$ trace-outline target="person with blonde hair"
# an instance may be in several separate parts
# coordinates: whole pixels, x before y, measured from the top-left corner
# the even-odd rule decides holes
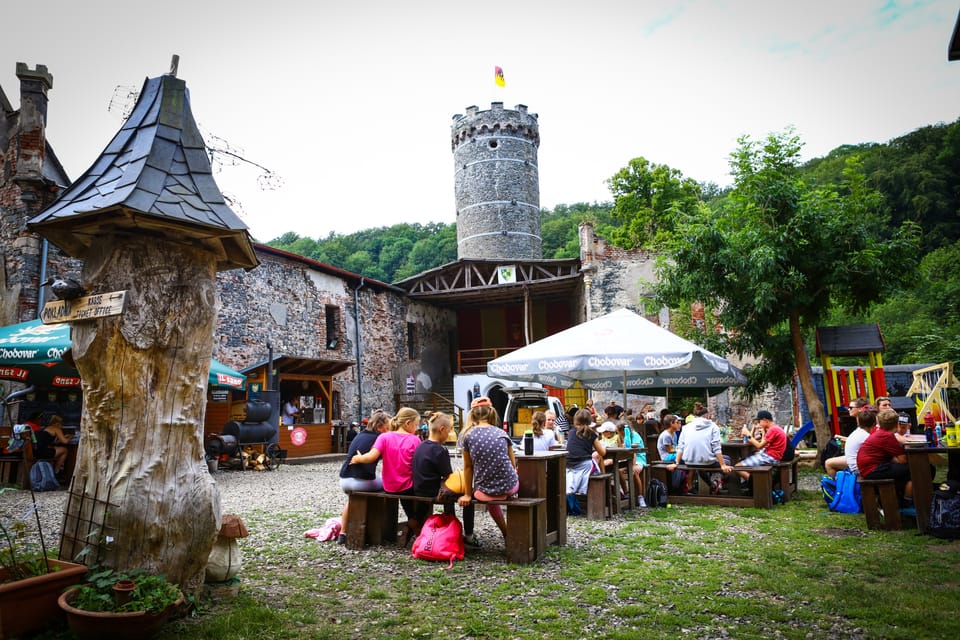
[[[419,412],[409,407],[402,407],[390,422],[392,430],[380,434],[369,451],[364,454],[357,453],[350,458],[350,465],[374,463],[383,458],[382,472],[383,490],[388,493],[403,495],[413,495],[413,457],[420,440],[417,434],[420,416]],[[419,534],[420,523],[417,519],[416,501],[400,499],[400,503],[408,519],[400,540],[400,545],[404,546]]]
[[[441,498],[441,488],[445,483],[449,489],[450,484],[446,482],[453,472],[449,452],[445,444],[453,427],[452,416],[442,412],[434,412],[428,416],[428,439],[423,441],[417,448],[413,458],[413,481],[414,495]],[[475,509],[473,504],[463,507],[463,534],[465,548],[480,548],[474,533]],[[432,504],[420,502],[418,506],[418,522],[423,523],[432,512]],[[444,514],[454,515],[454,503],[444,501]],[[453,493],[448,493],[452,501]]]
[[[558,443],[556,435],[552,427],[554,423],[550,418],[556,419],[554,411],[537,411],[532,414],[531,419],[533,433],[534,447],[534,451],[549,451],[551,447]]]
[[[347,455],[340,469],[340,486],[344,493],[349,495],[352,491],[379,491],[383,489],[383,482],[377,473],[377,465],[376,461],[365,464],[351,464],[351,460],[355,455],[368,453],[376,441],[379,435],[389,429],[391,418],[384,412],[379,410],[374,412],[364,428],[351,440]],[[348,525],[348,500],[342,511],[341,520],[341,532],[338,538],[338,543],[343,544],[346,539],[346,533]]]
[[[473,500],[484,502],[507,499],[516,494],[519,489],[519,481],[512,441],[499,425],[499,417],[489,398],[481,396],[472,401],[466,427],[463,431],[460,438],[464,462],[464,495],[457,500],[462,507],[470,506]],[[501,506],[487,503],[487,509],[506,540],[507,533],[506,522]]]

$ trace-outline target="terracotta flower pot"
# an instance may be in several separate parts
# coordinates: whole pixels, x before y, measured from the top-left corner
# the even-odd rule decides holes
[[[172,612],[185,601],[181,598],[160,613],[140,612],[94,612],[75,608],[70,604],[78,591],[75,587],[61,594],[58,601],[59,606],[66,614],[70,630],[81,640],[145,640],[155,634],[166,622]]]
[[[66,587],[79,583],[87,572],[85,565],[57,560],[48,559],[47,564],[51,571],[46,574],[23,579],[0,585],[0,639],[18,637],[42,630],[48,623],[62,615],[57,605],[58,596]],[[0,582],[7,578],[6,570],[0,570]]]

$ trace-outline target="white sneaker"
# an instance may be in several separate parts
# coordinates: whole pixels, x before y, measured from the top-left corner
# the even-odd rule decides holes
[[[638,507],[643,508],[647,508],[647,505],[643,496],[639,496],[638,499]]]

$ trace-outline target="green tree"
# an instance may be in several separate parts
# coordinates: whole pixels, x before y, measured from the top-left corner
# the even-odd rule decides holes
[[[722,206],[700,205],[696,214],[678,219],[675,233],[659,266],[658,295],[674,309],[699,299],[727,331],[719,335],[727,353],[759,357],[759,364],[747,368],[749,393],[757,393],[770,384],[782,386],[796,369],[821,448],[829,439],[830,433],[822,402],[814,390],[809,358],[803,341],[835,304],[863,310],[885,287],[902,281],[909,272],[918,242],[918,227],[909,223],[891,230],[882,212],[882,200],[868,187],[855,162],[849,163],[839,189],[807,186],[800,173],[799,155],[802,144],[790,129],[780,134],[771,134],[761,143],[743,137],[731,158],[734,186]]]
[[[630,161],[628,165],[608,180],[607,184],[614,198],[613,218],[622,221],[622,226],[613,229],[610,238],[614,244],[630,249],[637,247],[654,248],[662,244],[673,230],[677,215],[694,213],[700,200],[700,185],[692,179],[684,178],[681,172],[666,165],[652,164],[641,156]]]

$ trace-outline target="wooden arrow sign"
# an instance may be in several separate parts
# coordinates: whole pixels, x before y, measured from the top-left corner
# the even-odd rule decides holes
[[[94,319],[122,314],[125,306],[127,290],[123,290],[79,297],[73,300],[57,300],[46,303],[42,309],[40,319],[45,324],[51,324]]]

